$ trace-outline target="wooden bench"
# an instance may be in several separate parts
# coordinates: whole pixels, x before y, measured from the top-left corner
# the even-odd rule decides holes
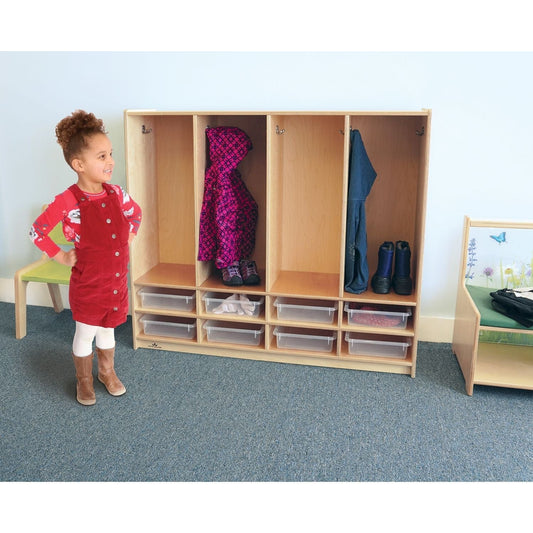
[[[16,338],[20,339],[26,336],[27,332],[27,312],[26,314],[27,302],[26,291],[29,282],[45,283],[48,287],[54,309],[57,313],[61,312],[64,308],[60,291],[59,285],[69,285],[71,273],[71,268],[56,262],[43,253],[40,259],[18,270],[15,274],[14,278],[15,300]],[[49,233],[49,237],[59,246],[64,248],[73,247],[72,243],[68,242],[63,234],[61,222]],[[43,205],[43,211],[47,207]]]
[[[485,385],[533,390],[533,328],[526,328],[514,320],[492,309],[490,292],[503,288],[533,287],[533,222],[506,222],[482,220],[475,220],[465,217],[462,258],[457,296],[453,340],[453,349],[464,376],[467,394],[473,395],[474,385]]]

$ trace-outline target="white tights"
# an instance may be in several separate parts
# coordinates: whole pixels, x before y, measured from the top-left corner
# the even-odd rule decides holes
[[[76,322],[76,329],[73,341],[73,354],[78,357],[85,357],[91,355],[93,350],[92,347],[93,341],[96,337],[96,346],[101,349],[109,349],[115,347],[114,328],[107,328],[96,326],[88,325],[80,322]]]

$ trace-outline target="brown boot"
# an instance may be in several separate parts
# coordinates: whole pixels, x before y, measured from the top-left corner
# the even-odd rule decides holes
[[[98,380],[103,383],[111,395],[116,396],[123,395],[126,391],[126,389],[117,376],[114,369],[114,356],[115,348],[105,349],[101,349],[97,347],[96,349],[98,362]]]
[[[93,359],[93,354],[85,357],[78,357],[73,354],[73,358],[76,371],[77,385],[76,384],[77,400],[81,405],[94,405],[96,402],[95,394],[93,386],[93,377],[92,373]]]

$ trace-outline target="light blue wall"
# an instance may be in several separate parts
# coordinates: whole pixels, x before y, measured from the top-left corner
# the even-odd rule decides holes
[[[41,205],[71,184],[75,178],[62,159],[61,151],[54,138],[54,124],[77,108],[89,110],[104,119],[114,146],[116,162],[115,182],[125,185],[123,111],[128,108],[155,108],[163,110],[405,110],[433,109],[423,285],[421,314],[427,317],[453,317],[464,214],[480,218],[533,219],[531,156],[533,149],[533,53],[328,53],[238,52],[234,53],[152,52],[85,52],[32,53],[0,52],[0,215],[3,231],[0,235],[0,278],[11,278],[16,269],[40,255],[27,238],[28,229]]]

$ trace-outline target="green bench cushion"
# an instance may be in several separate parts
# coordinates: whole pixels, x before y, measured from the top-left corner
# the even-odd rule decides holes
[[[531,328],[526,328],[514,320],[494,310],[491,303],[492,298],[489,294],[497,289],[476,286],[472,285],[465,285],[481,315],[480,324],[482,326],[488,326],[526,330],[531,332]]]
[[[22,275],[22,280],[30,282],[33,281],[45,283],[51,283],[68,285],[70,281],[71,271],[71,267],[66,266],[53,261],[49,261],[29,271]]]

